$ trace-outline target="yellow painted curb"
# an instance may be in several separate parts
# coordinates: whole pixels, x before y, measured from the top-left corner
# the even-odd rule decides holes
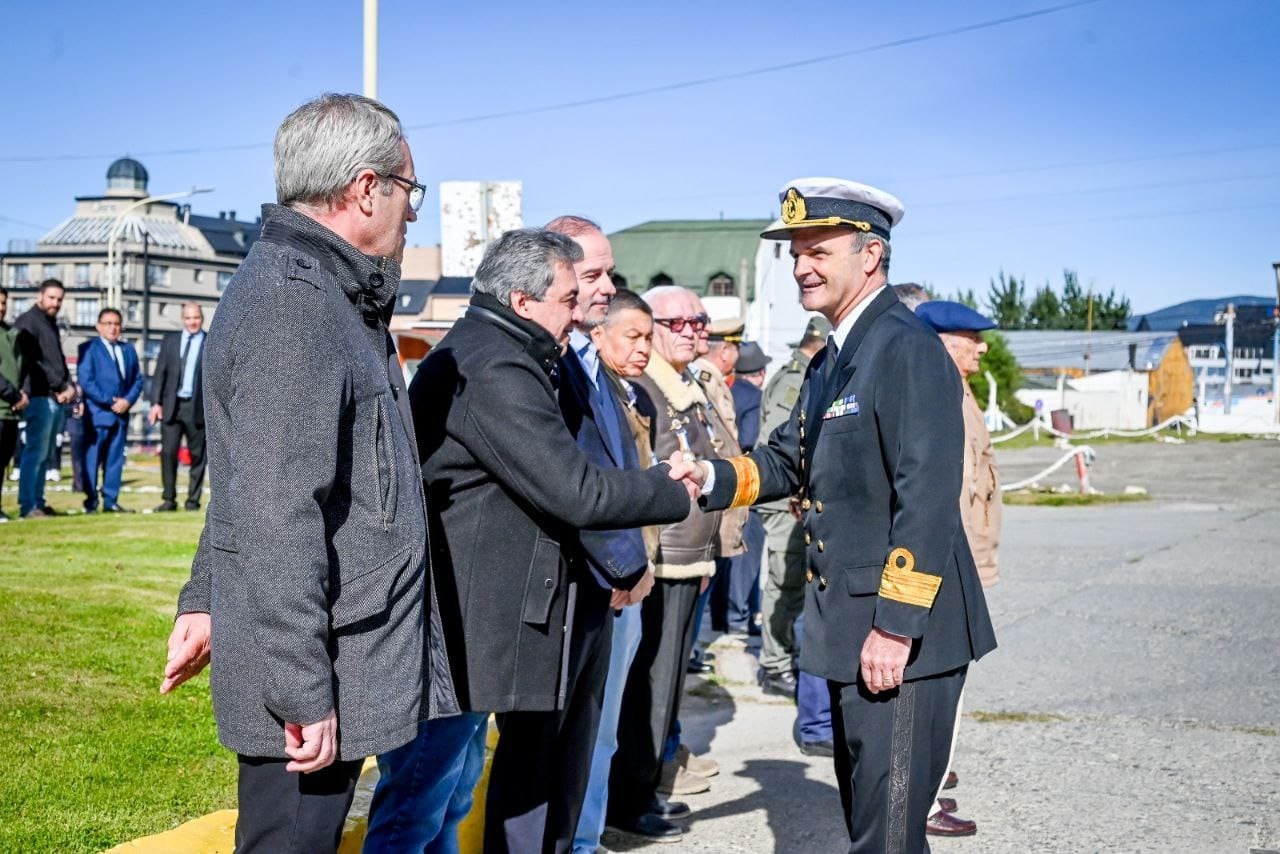
[[[171,830],[127,842],[108,850],[107,854],[168,854],[179,851],[195,854],[229,854],[233,853],[237,811],[228,809],[215,812],[187,822]],[[375,759],[368,758],[357,783],[352,805],[345,824],[338,854],[359,854],[367,831],[369,806],[379,775]],[[485,766],[475,790],[473,809],[459,826],[459,847],[462,854],[480,854],[483,838],[484,806],[493,752],[496,747],[498,731],[490,719]]]

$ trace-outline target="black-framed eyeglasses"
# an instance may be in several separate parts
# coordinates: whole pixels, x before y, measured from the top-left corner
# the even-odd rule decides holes
[[[408,192],[408,204],[411,210],[415,213],[419,211],[424,200],[427,189],[425,185],[419,183],[398,175],[390,174],[383,177],[397,182],[405,186]]]
[[[687,324],[696,334],[702,332],[711,320],[707,314],[699,314],[692,317],[660,318],[654,318],[654,322],[661,324],[677,334],[681,333]]]

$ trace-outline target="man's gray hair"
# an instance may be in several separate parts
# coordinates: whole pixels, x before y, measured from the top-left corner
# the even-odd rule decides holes
[[[274,144],[275,179],[278,204],[291,206],[329,208],[341,201],[347,188],[361,171],[368,169],[383,178],[383,192],[393,191],[386,176],[397,173],[404,167],[405,157],[401,145],[403,132],[397,115],[378,101],[358,95],[328,93],[302,105],[287,117],[278,129]]]
[[[855,253],[860,252],[865,249],[868,244],[874,241],[882,245],[883,252],[877,269],[887,277],[890,265],[891,247],[889,240],[873,233],[854,231],[854,239],[851,251]]]
[[[899,300],[907,308],[914,311],[918,305],[930,301],[930,297],[926,289],[917,283],[901,283],[891,286]]]
[[[585,217],[574,215],[565,215],[554,218],[543,227],[548,230],[561,233],[575,238],[582,235],[597,232],[604,234],[602,228],[595,222]]]
[[[640,296],[650,307],[656,310],[659,304],[670,298],[681,295],[697,296],[690,289],[677,285],[660,285],[647,290]]]
[[[534,300],[543,300],[554,281],[557,264],[564,264],[570,268],[584,257],[582,248],[571,238],[561,233],[537,228],[523,228],[505,232],[487,248],[470,285],[473,292],[489,294],[505,305],[511,305],[511,293],[521,291]]]

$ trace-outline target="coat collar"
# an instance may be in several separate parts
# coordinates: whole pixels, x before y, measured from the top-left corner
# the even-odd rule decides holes
[[[474,293],[465,316],[499,328],[519,342],[525,352],[531,356],[550,377],[562,352],[560,346],[543,327],[514,313],[512,309],[491,295],[483,293]]]
[[[261,239],[291,247],[316,257],[335,278],[346,296],[364,312],[376,313],[387,323],[394,308],[401,275],[400,265],[391,258],[370,256],[361,252],[340,236],[315,220],[291,208],[275,204],[263,204],[262,209],[263,227]]]
[[[645,373],[654,383],[675,411],[682,412],[697,404],[707,405],[708,401],[700,385],[687,376],[687,372],[677,372],[675,368],[656,352],[652,352]]]

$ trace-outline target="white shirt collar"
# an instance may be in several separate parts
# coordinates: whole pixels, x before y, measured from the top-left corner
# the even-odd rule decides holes
[[[846,339],[856,322],[870,304],[887,286],[883,285],[867,295],[858,303],[854,307],[833,331],[830,335],[834,338],[838,348],[843,348]]]

